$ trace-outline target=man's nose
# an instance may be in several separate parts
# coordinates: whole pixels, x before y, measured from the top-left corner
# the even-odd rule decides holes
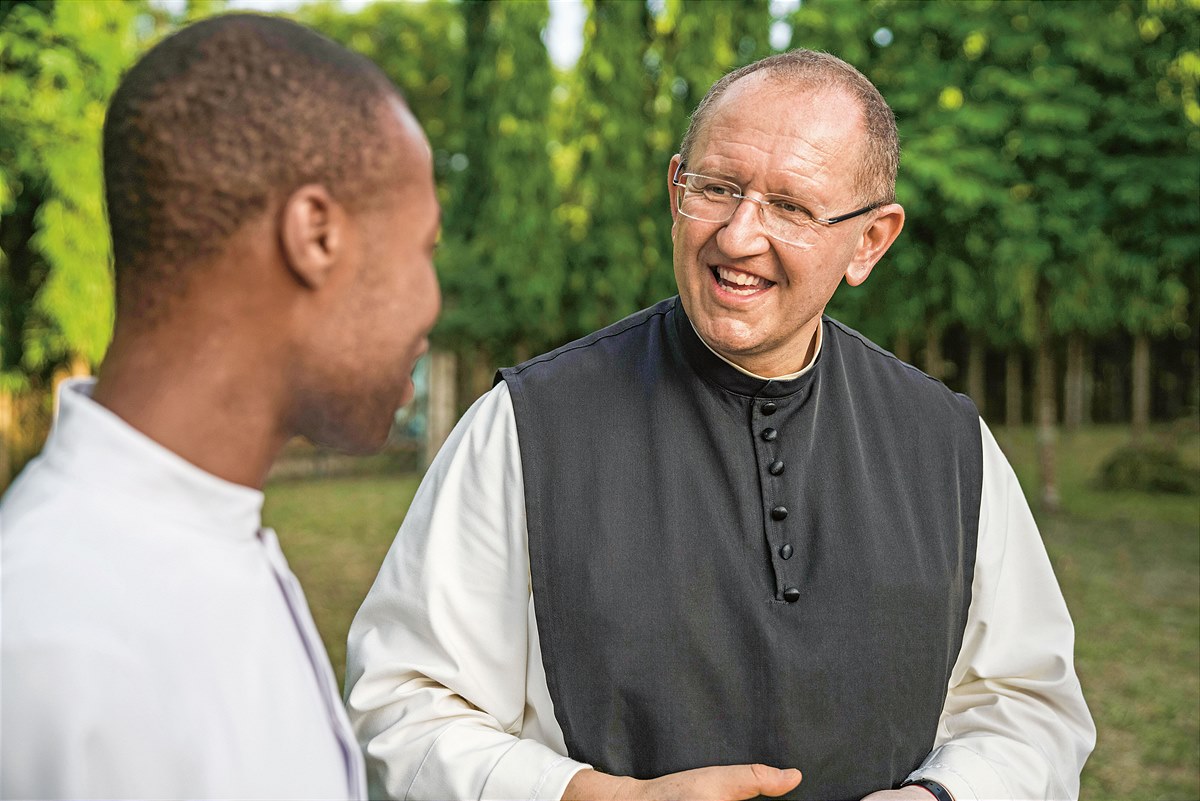
[[[742,196],[732,216],[718,232],[717,243],[723,253],[733,259],[761,254],[770,248],[770,243],[765,232],[761,201],[749,196]]]

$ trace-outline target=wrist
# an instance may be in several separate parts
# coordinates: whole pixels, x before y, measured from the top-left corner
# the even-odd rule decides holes
[[[901,786],[902,788],[911,786],[923,788],[931,797],[937,801],[956,801],[948,790],[939,783],[929,779],[919,778],[914,780],[904,782]]]
[[[569,782],[560,801],[614,801],[618,799],[631,799],[637,796],[637,788],[642,782],[632,777],[610,775],[588,767],[577,772]]]

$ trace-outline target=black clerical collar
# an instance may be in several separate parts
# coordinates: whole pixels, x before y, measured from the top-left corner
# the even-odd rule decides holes
[[[678,297],[675,297],[672,312],[672,329],[685,359],[690,367],[704,379],[730,392],[749,397],[762,397],[783,398],[802,392],[808,388],[819,368],[823,347],[819,349],[810,366],[797,377],[786,380],[755,377],[739,369],[717,355],[697,334]]]

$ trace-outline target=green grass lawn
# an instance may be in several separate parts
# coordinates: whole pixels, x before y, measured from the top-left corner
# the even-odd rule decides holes
[[[1059,468],[1064,513],[1053,517],[1039,515],[1042,533],[1076,624],[1077,669],[1098,728],[1098,744],[1084,771],[1082,797],[1086,799],[1163,799],[1181,801],[1200,799],[1200,497],[1107,491],[1096,488],[1093,480],[1106,456],[1129,439],[1127,428],[1105,427],[1060,437]],[[1028,495],[1037,494],[1033,431],[997,431],[997,438],[1011,460]],[[1170,437],[1186,463],[1200,464],[1200,438],[1194,430],[1165,429],[1155,433],[1160,438]]]
[[[265,524],[275,528],[292,570],[301,581],[315,621],[328,650],[340,685],[344,682],[346,636],[353,617],[374,580],[419,483],[420,475],[380,475],[272,482],[267,488],[264,515]]]
[[[1103,427],[1060,437],[1059,465],[1063,512],[1057,516],[1038,515],[1042,533],[1077,626],[1077,670],[1099,730],[1098,745],[1084,771],[1083,799],[1195,801],[1200,798],[1200,497],[1105,491],[1095,488],[1093,478],[1106,456],[1129,439],[1127,428]],[[340,681],[344,674],[346,633],[352,617],[371,584],[420,480],[411,474],[377,476],[278,481],[268,485],[265,518],[277,530],[290,563],[301,580]],[[1030,497],[1035,496],[1035,459],[1033,431],[998,429],[996,434]],[[1200,436],[1194,428],[1160,430],[1191,464],[1200,464]]]

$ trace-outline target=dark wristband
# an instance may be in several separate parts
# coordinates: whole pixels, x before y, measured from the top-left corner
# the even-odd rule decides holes
[[[911,786],[919,786],[930,792],[937,801],[955,801],[953,797],[945,787],[934,781],[927,779],[918,779],[905,782],[900,787]]]

